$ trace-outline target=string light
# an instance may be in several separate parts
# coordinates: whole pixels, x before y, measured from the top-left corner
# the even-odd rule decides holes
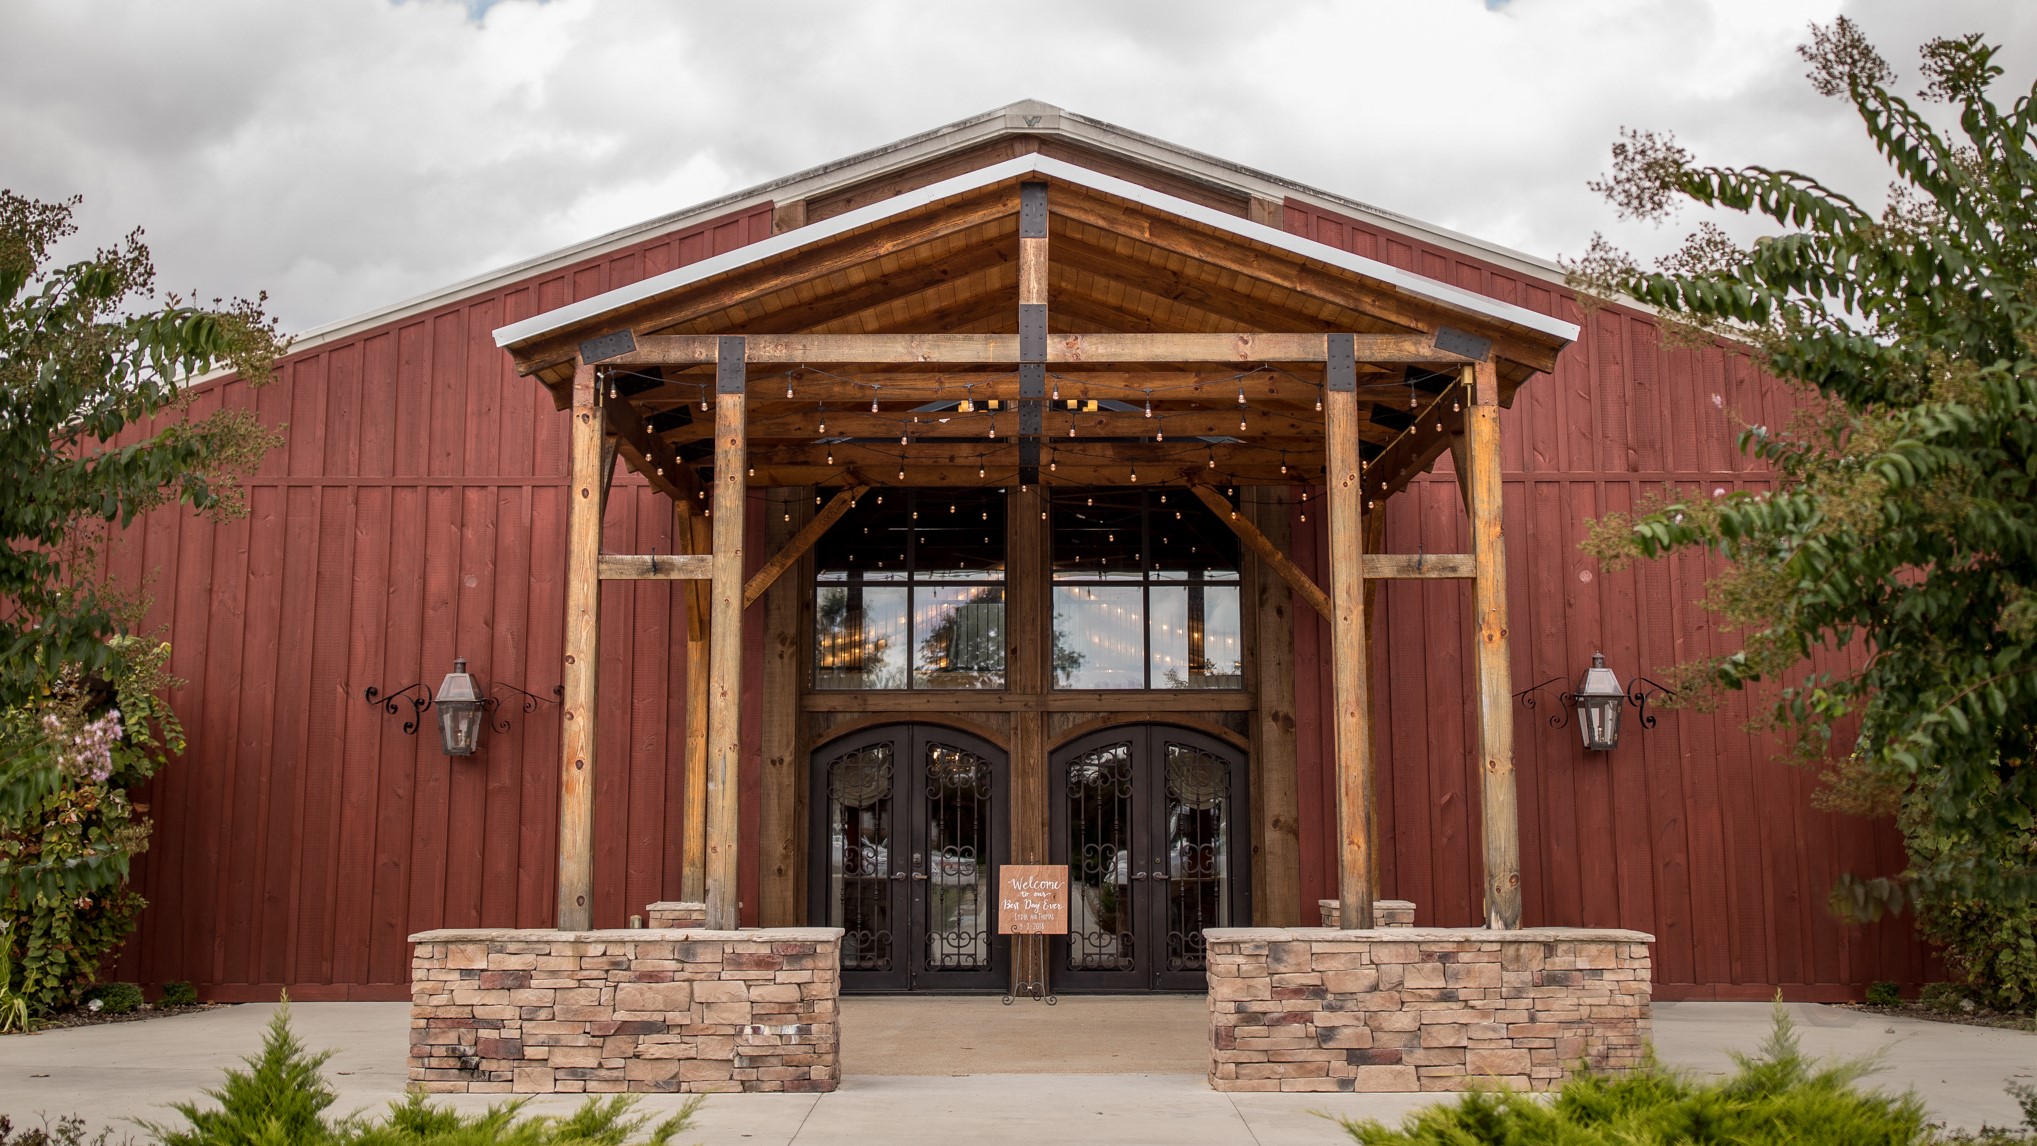
[[[880,387],[874,387],[870,407],[870,412],[874,414],[879,412],[879,403],[877,391]]]
[[[1287,474],[1288,468],[1284,449],[1281,454],[1280,473],[1283,475]]]
[[[1320,392],[1315,399],[1314,408],[1316,412],[1321,412],[1323,409],[1323,405]]]
[[[1150,388],[1146,392],[1144,408],[1144,417],[1150,420],[1153,416],[1151,394]]]
[[[786,377],[786,397],[788,400],[794,398],[793,374],[789,373]]]

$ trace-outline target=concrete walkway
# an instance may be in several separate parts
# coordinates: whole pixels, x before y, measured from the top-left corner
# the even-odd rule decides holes
[[[838,1093],[820,1096],[715,1096],[704,1107],[688,1143],[814,1146],[914,1142],[1024,1143],[1058,1142],[1249,1146],[1346,1141],[1336,1125],[1315,1113],[1395,1119],[1434,1095],[1224,1095],[1208,1090],[1200,1074],[1204,1030],[1201,998],[1067,998],[1054,1008],[977,999],[851,999],[844,1003],[845,1084]],[[156,1020],[0,1038],[0,1110],[16,1118],[74,1113],[125,1129],[124,1118],[165,1118],[165,1104],[219,1084],[222,1070],[256,1049],[271,1006],[248,1005]],[[2037,1035],[1880,1017],[1840,1008],[1793,1005],[1807,1052],[1855,1055],[1887,1046],[1882,1086],[1914,1086],[1936,1116],[1953,1125],[2014,1124],[2021,1115],[2003,1090],[2009,1080],[2037,1082]],[[408,1017],[405,1004],[296,1004],[295,1028],[308,1047],[336,1049],[326,1068],[345,1111],[376,1106],[402,1094]],[[1656,1046],[1666,1062],[1698,1070],[1725,1070],[1730,1049],[1753,1050],[1768,1029],[1766,1004],[1676,1003],[1657,1005]],[[670,1110],[675,1099],[647,1098],[645,1111]],[[545,1109],[569,1107],[571,1100],[546,1100]]]

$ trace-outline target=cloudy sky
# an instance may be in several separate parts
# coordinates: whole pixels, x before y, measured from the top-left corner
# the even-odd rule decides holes
[[[105,242],[137,224],[147,229],[165,283],[219,295],[267,290],[286,327],[297,331],[386,305],[483,271],[1024,97],[1033,97],[1546,257],[1579,252],[1596,229],[1647,252],[1672,246],[1676,233],[1615,225],[1605,204],[1586,190],[1620,125],[1673,129],[1702,159],[1795,166],[1872,198],[1886,176],[1848,110],[1811,93],[1793,49],[1811,23],[1850,13],[1913,84],[1915,47],[1929,36],[1977,31],[2009,47],[2010,86],[2026,91],[2037,70],[2037,2],[2009,0],[1359,0],[1257,6],[1230,0],[1045,0],[1041,4],[617,0],[130,0],[6,0],[0,7],[0,186],[46,198],[83,194],[81,241]]]

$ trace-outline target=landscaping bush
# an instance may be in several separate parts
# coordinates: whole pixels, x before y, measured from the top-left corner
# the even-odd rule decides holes
[[[1896,982],[1883,980],[1870,984],[1866,994],[1866,1003],[1871,1006],[1880,1007],[1895,1007],[1901,1005],[1900,987]]]
[[[1873,1057],[1819,1063],[1802,1055],[1789,1015],[1777,1004],[1774,1029],[1756,1056],[1734,1055],[1739,1069],[1723,1079],[1700,1080],[1650,1061],[1641,1069],[1618,1075],[1581,1073],[1564,1084],[1551,1101],[1507,1090],[1473,1091],[1451,1105],[1432,1107],[1408,1116],[1397,1130],[1373,1120],[1342,1120],[1352,1139],[1367,1146],[1470,1146],[1483,1143],[1564,1146],[1647,1146],[1692,1143],[1731,1143],[1742,1146],[1790,1143],[1794,1146],[1916,1146],[1939,1141],[2005,1146],[2037,1142],[2037,1092],[2017,1091],[2027,1118],[2026,1132],[2000,1130],[1938,1138],[1916,1096],[1861,1089],[1860,1080],[1877,1066]]]
[[[639,1138],[650,1117],[630,1113],[636,1099],[625,1095],[588,1100],[569,1117],[521,1115],[521,1102],[504,1103],[479,1114],[464,1114],[432,1104],[419,1094],[393,1105],[379,1118],[345,1117],[329,1120],[325,1113],[337,1097],[320,1069],[332,1052],[309,1053],[290,1031],[287,1000],[269,1023],[261,1052],[244,1060],[247,1070],[229,1069],[223,1086],[205,1093],[213,1104],[177,1103],[171,1107],[184,1119],[184,1125],[139,1124],[163,1146],[247,1146],[258,1143],[288,1143],[294,1146],[620,1146],[641,1141],[645,1146],[662,1146],[687,1127],[699,1103],[697,1098]]]
[[[1929,1009],[1943,1013],[1974,1009],[1974,1005],[1965,986],[1961,984],[1948,982],[1926,983],[1921,990],[1919,1000],[1922,1005]]]
[[[116,982],[94,987],[86,996],[86,1005],[98,1004],[94,1009],[103,1014],[122,1015],[131,1013],[143,1006],[145,1000],[140,987],[134,983]]]
[[[194,986],[189,981],[171,981],[163,984],[160,1006],[170,1008],[193,1006],[198,1003],[198,997]]]
[[[95,1135],[87,1136],[84,1119],[74,1116],[61,1117],[54,1124],[46,1122],[42,1127],[23,1128],[17,1132],[7,1116],[0,1114],[0,1146],[111,1146],[114,1141],[112,1129],[102,1129]],[[117,1141],[124,1144],[132,1141],[129,1138],[123,1137]]]

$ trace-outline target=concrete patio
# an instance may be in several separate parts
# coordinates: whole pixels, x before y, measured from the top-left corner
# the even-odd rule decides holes
[[[914,1141],[1033,1144],[1053,1141],[1200,1146],[1336,1142],[1341,1131],[1317,1113],[1390,1119],[1441,1096],[1218,1094],[1203,1081],[1207,1015],[1202,997],[1065,998],[1055,1007],[972,998],[854,998],[844,1001],[844,1083],[827,1095],[729,1095],[710,1098],[688,1143],[819,1146]],[[0,1038],[0,1111],[22,1121],[70,1112],[121,1128],[124,1119],[165,1117],[165,1104],[218,1084],[221,1071],[256,1049],[271,1005],[246,1005],[154,1020]],[[1807,1052],[1853,1055],[1887,1047],[1881,1086],[1915,1088],[1935,1116],[1953,1125],[2014,1124],[2021,1116],[2003,1089],[2009,1081],[2037,1082],[2037,1035],[1876,1016],[1833,1006],[1792,1005]],[[336,1049],[326,1068],[346,1112],[399,1098],[405,1084],[407,1004],[296,1004],[295,1028],[308,1047]],[[1769,1006],[1744,1003],[1667,1003],[1656,1006],[1655,1045],[1666,1062],[1696,1070],[1725,1070],[1730,1050],[1753,1050],[1768,1028]],[[669,1110],[676,1098],[645,1099],[645,1111]],[[475,1095],[452,1100],[478,1108],[487,1102]],[[547,1110],[572,1105],[545,1099]]]

